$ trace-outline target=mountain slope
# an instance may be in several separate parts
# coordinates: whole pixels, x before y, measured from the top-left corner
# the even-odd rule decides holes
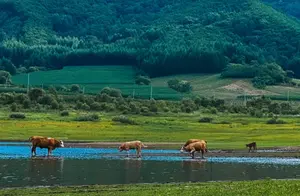
[[[260,64],[267,62],[276,62],[286,69],[292,69],[300,76],[298,59],[300,34],[300,24],[297,20],[290,18],[257,0],[246,0],[242,2],[238,0],[214,0],[210,1],[198,0],[146,0],[138,2],[134,0],[78,0],[70,1],[62,0],[58,1],[14,0],[6,1],[2,0],[0,4],[1,15],[0,20],[0,26],[3,30],[0,34],[1,47],[0,55],[12,60],[16,66],[39,66],[51,68],[60,68],[67,65],[86,65],[103,64],[136,65],[154,77],[173,74],[196,73],[213,73],[220,72],[229,63],[236,63],[249,64],[256,60]]]

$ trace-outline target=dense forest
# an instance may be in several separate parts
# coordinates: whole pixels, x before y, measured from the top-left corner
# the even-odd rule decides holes
[[[4,57],[0,60],[0,68],[13,74],[24,72],[33,71],[38,67],[45,69],[57,69],[70,65],[134,65],[142,70],[151,77],[175,74],[194,73],[219,73],[224,71],[223,77],[250,77],[259,86],[284,82],[288,82],[288,76],[300,77],[300,22],[296,18],[288,15],[298,16],[299,3],[267,0],[264,3],[258,0],[213,0],[209,1],[199,0],[145,0],[141,1],[131,0],[75,0],[71,1],[63,0],[0,0],[0,56]]]

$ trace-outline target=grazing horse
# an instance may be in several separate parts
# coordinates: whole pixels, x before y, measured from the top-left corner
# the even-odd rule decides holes
[[[206,143],[208,142],[204,140],[198,139],[190,139],[188,140],[187,140],[185,144],[181,147],[180,152],[184,152],[184,147],[185,147],[192,143],[199,142],[203,142],[204,141]]]
[[[136,149],[137,156],[138,158],[141,157],[141,151],[142,147],[148,147],[146,146],[140,141],[129,141],[131,142],[126,142],[120,145],[119,147],[119,151],[122,152],[124,150],[128,151],[127,152],[127,157],[129,157],[129,150],[132,149]]]
[[[37,136],[33,136],[28,139],[32,142],[32,145],[31,150],[32,156],[36,155],[36,147],[40,147],[41,149],[43,148],[47,148],[48,150],[48,156],[50,156],[51,155],[53,150],[56,148],[60,147],[64,147],[64,144],[62,140],[58,140],[53,138],[47,137]]]
[[[193,159],[194,159],[195,155],[193,154],[196,152],[200,152],[201,150],[202,159],[204,159],[204,155],[203,157],[204,152],[207,152],[207,150],[206,146],[207,142],[203,140],[202,141],[191,143],[188,145],[184,147],[183,148],[184,151],[189,152]]]
[[[250,148],[249,149],[248,153],[249,152],[250,152],[252,148],[252,152],[255,152],[253,151],[258,149],[257,148],[256,142],[251,142],[253,143],[246,144],[246,147]]]

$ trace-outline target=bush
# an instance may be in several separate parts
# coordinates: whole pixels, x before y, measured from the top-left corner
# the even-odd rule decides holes
[[[69,112],[67,111],[62,111],[60,114],[60,116],[69,116]]]
[[[71,92],[79,92],[80,90],[80,86],[76,84],[73,84],[70,89]]]
[[[271,119],[266,122],[266,124],[285,124],[288,123],[284,121],[276,118],[277,117],[275,117]]]
[[[96,114],[89,114],[87,115],[78,116],[76,119],[75,117],[75,121],[99,121],[100,119],[100,117]]]
[[[198,122],[203,123],[211,123],[213,120],[213,118],[209,117],[204,117],[198,120],[200,121]]]
[[[192,86],[189,81],[181,80],[181,81],[177,79],[172,79],[167,82],[169,87],[170,88],[171,88],[179,92],[186,93],[191,92],[192,90]]]
[[[113,88],[106,87],[104,88],[100,91],[100,94],[106,94],[112,97],[122,97],[122,93],[121,90]]]
[[[152,82],[151,81],[148,77],[142,76],[137,76],[135,80],[135,83],[139,85],[148,85]]]
[[[118,116],[117,116],[112,119],[112,121],[117,122],[119,122],[125,124],[135,125],[137,124],[134,120],[130,119],[126,116],[122,115]]]
[[[45,91],[42,89],[38,88],[35,88],[31,89],[28,93],[28,97],[29,95],[30,100],[32,100],[36,101],[45,94]]]
[[[25,117],[25,114],[21,113],[13,113],[9,115],[9,118],[16,119],[25,119],[26,115]]]
[[[16,103],[13,103],[10,108],[12,112],[16,112],[18,109],[18,107]]]

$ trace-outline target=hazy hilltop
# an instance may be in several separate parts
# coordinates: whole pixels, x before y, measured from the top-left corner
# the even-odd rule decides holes
[[[1,43],[0,54],[6,58],[1,68],[11,72],[7,60],[11,62],[17,68],[23,67],[29,68],[34,66],[50,68],[60,68],[67,65],[107,65],[111,64],[132,65],[142,69],[152,77],[176,74],[193,73],[220,73],[225,67],[227,72],[223,77],[261,77],[255,82],[266,84],[285,81],[286,73],[280,69],[295,71],[296,76],[300,76],[300,59],[299,55],[300,43],[300,24],[298,20],[276,10],[258,0],[210,0],[145,0],[141,1],[131,0],[44,0],[40,1],[32,0],[0,0],[0,14],[0,39]],[[275,74],[265,70],[275,70]],[[276,4],[277,1],[267,1]],[[19,72],[26,72],[23,68]]]

